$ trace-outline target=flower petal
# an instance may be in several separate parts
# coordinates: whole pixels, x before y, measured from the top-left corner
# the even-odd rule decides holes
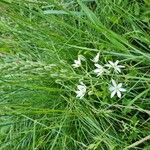
[[[118,59],[114,64],[117,66],[119,62]]]
[[[81,81],[80,80],[80,84],[84,86],[86,85]]]
[[[117,84],[116,84],[115,80],[112,79],[112,85],[113,83],[114,87],[117,87]]]
[[[79,58],[78,60],[74,60],[74,64],[71,65],[75,68],[77,68],[81,66],[81,60]]]
[[[99,60],[100,53],[96,53],[98,54],[94,57],[92,61],[95,63],[97,63]]]
[[[94,73],[98,75],[96,76],[100,76],[103,72],[104,71],[100,69],[96,69],[95,68]]]
[[[73,67],[75,68],[80,67],[76,64],[72,64]]]
[[[86,92],[87,91],[75,91],[76,95],[77,93],[76,97],[80,99],[82,99],[84,96]]]
[[[81,99],[81,97],[82,99],[84,95],[80,92],[77,92],[79,93],[75,93],[77,94],[76,97]]]
[[[116,90],[114,90],[111,94],[111,98],[114,97],[115,93],[116,95]]]
[[[110,85],[109,89],[111,92],[115,90],[115,87],[111,86]]]
[[[118,88],[121,88],[122,87],[122,83],[119,83],[118,86]]]
[[[117,94],[117,95],[120,99],[121,97],[121,93],[118,89]]]
[[[96,74],[100,72],[100,69],[96,69],[95,68],[94,73],[96,73]]]
[[[102,68],[102,66],[98,64],[96,64],[94,65],[98,68]]]
[[[124,68],[126,67],[122,65],[118,65],[119,68]]]
[[[117,72],[121,73],[121,69],[117,66],[114,68],[117,73],[119,73]]]
[[[112,67],[113,65],[114,67],[114,63],[112,61],[108,61]]]
[[[118,89],[122,92],[126,92],[126,89],[122,88]]]

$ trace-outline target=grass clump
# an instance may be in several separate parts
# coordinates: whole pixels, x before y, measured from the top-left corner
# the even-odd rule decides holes
[[[149,128],[150,124],[149,119],[150,112],[149,108],[150,104],[149,98],[150,84],[150,65],[149,6],[149,1],[109,0],[61,0],[57,1],[49,0],[38,1],[30,0],[21,1],[1,0],[0,3],[1,20],[0,25],[1,30],[0,55],[0,114],[0,150],[28,150],[32,149],[37,150],[57,150],[61,149],[66,150],[75,149],[99,150],[134,149],[149,150],[150,133]],[[116,95],[111,98],[111,91],[109,89],[112,78],[118,83],[123,83],[122,87],[126,90],[121,97]],[[117,61],[126,68],[121,68],[121,72],[115,72],[114,67],[106,67],[110,61],[115,62]],[[97,75],[95,63],[100,65],[107,70],[103,74]],[[100,55],[98,61],[94,62],[90,61],[99,53]],[[79,67],[75,67],[73,63],[79,63]],[[77,94],[83,94],[82,97],[77,97]]]

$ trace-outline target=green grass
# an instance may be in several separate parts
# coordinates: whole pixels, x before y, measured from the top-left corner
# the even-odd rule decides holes
[[[139,150],[149,150],[150,130],[150,109],[150,18],[149,20],[150,12],[149,8],[150,4],[149,0],[70,0],[45,0],[41,1],[31,0],[0,0],[0,12],[1,16],[0,27],[0,107],[0,150],[102,150],[124,150],[128,149]],[[114,61],[119,60],[121,65],[126,65],[121,74],[113,73],[98,77],[91,71],[95,69],[94,64],[90,61],[98,52],[100,52],[100,64],[104,65],[110,60]],[[108,88],[112,78],[123,83],[123,87],[127,89],[122,98],[120,99],[116,97],[110,98],[110,93]],[[81,80],[87,85],[87,92],[83,99],[78,99],[75,92],[77,86]],[[72,66],[73,62],[77,59],[78,55],[83,55],[86,59],[81,68],[74,69]]]

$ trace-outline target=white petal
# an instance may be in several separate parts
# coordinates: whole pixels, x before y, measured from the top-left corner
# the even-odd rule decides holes
[[[118,74],[118,72],[121,73],[121,69],[117,67],[115,69]]]
[[[80,66],[76,64],[72,64],[72,65],[74,68],[78,68]]]
[[[121,88],[122,87],[122,83],[119,83],[118,86],[118,88]]]
[[[97,64],[94,65],[98,68],[103,68],[101,65]]]
[[[75,91],[76,95],[77,94],[81,91]]]
[[[98,72],[95,72],[97,76],[100,76],[99,70]]]
[[[78,90],[80,90],[84,89],[84,86],[80,85],[77,86]]]
[[[95,68],[94,73],[96,73],[96,74],[100,72],[100,69],[96,69]]]
[[[80,60],[74,60],[75,65],[76,64],[80,64]]]
[[[78,60],[74,60],[74,64],[71,65],[75,68],[77,68],[81,66],[81,62],[79,58]]]
[[[111,98],[114,97],[115,93],[116,95],[116,90],[114,90],[111,94]]]
[[[79,97],[81,95],[81,91],[76,91],[74,92],[78,95],[75,97]]]
[[[92,61],[96,63],[100,60],[99,59],[100,53],[97,53],[97,54]]]
[[[84,86],[80,86],[79,89],[80,91],[85,92],[86,91],[86,87]]]
[[[96,69],[95,68],[94,73],[98,74],[96,75],[98,76],[103,75],[101,74],[105,71],[102,69]]]
[[[111,86],[110,85],[109,89],[111,92],[115,90],[115,87]]]
[[[78,94],[75,96],[80,99],[82,99],[84,96],[86,94],[81,91],[77,91],[74,93]]]
[[[82,93],[77,93],[76,97],[78,98],[82,98]]]
[[[117,66],[119,62],[118,59],[114,64]]]
[[[114,67],[114,63],[112,61],[108,61],[112,67],[113,65]]]
[[[85,96],[83,95],[82,95],[78,98],[81,99]]]
[[[121,92],[119,91],[117,91],[117,95],[120,99],[121,97]]]
[[[81,81],[80,84],[86,87],[84,83]]]
[[[120,88],[118,89],[122,92],[126,92],[126,89],[122,88]]]
[[[119,68],[124,68],[126,67],[122,65],[118,65]]]
[[[115,88],[117,85],[116,83],[115,80],[112,79],[112,83],[114,86]]]

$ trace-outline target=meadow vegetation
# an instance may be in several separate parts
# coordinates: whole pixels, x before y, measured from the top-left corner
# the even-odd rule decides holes
[[[150,0],[40,0],[0,0],[0,87],[0,150],[125,150],[129,149],[134,150],[150,150],[150,144],[150,62]],[[121,96],[117,92],[112,97],[111,95],[114,89],[109,89],[113,81],[114,80],[117,84],[122,83],[122,87],[125,89]],[[104,66],[109,66],[111,62],[119,61],[119,65],[125,66],[118,72],[111,68],[108,72],[101,67]],[[99,53],[99,59],[95,62],[101,66],[94,65],[93,59]]]

